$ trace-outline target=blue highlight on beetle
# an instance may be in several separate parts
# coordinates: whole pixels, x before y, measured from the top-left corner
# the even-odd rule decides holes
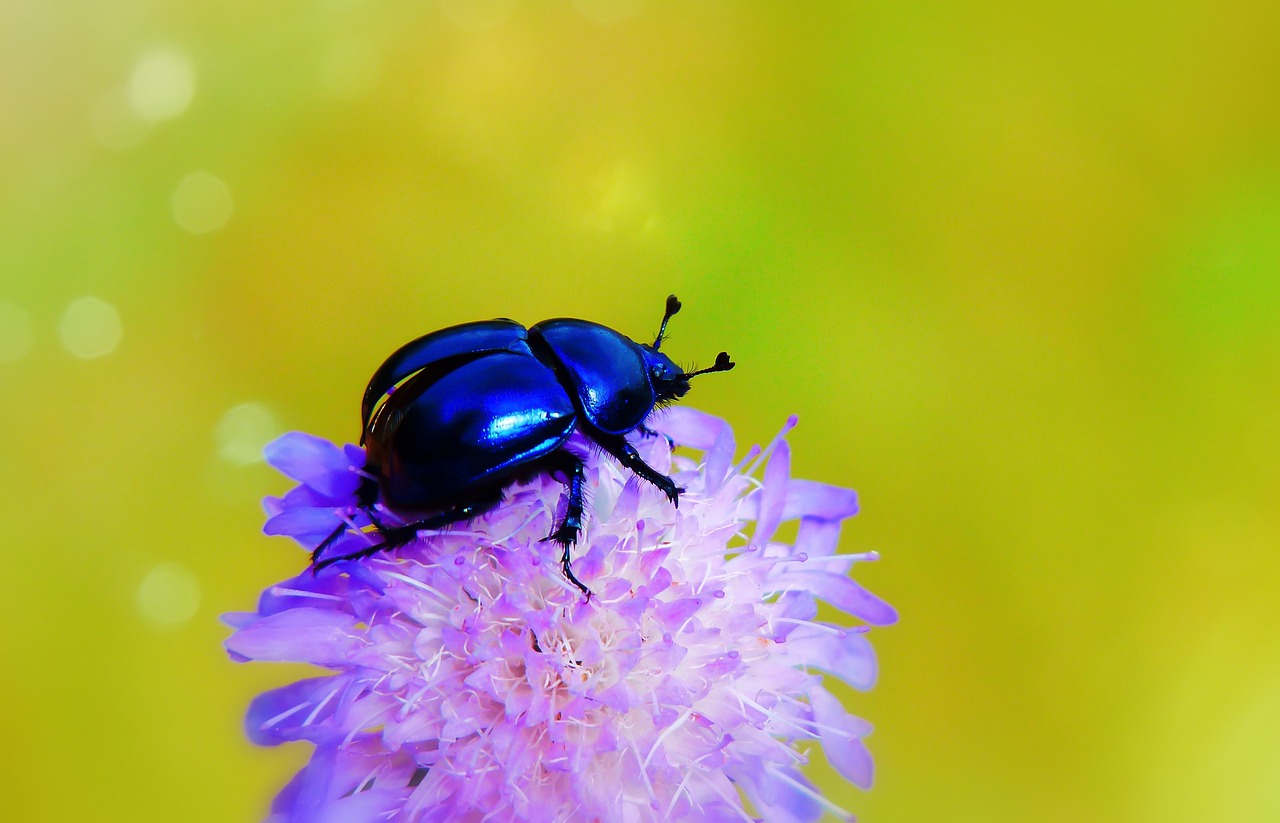
[[[651,434],[644,424],[658,404],[682,398],[692,377],[734,368],[727,352],[720,352],[713,366],[686,373],[660,350],[668,322],[682,307],[673,294],[667,300],[660,330],[653,343],[639,343],[613,329],[584,319],[557,318],[526,327],[506,319],[468,323],[433,332],[409,342],[388,357],[370,379],[362,399],[362,443],[367,450],[366,477],[356,494],[360,509],[376,529],[378,541],[346,553],[335,551],[352,524],[343,519],[315,549],[311,559],[316,570],[400,547],[414,539],[419,532],[470,520],[497,506],[511,483],[547,471],[562,479],[568,492],[563,519],[545,539],[563,546],[561,565],[564,576],[588,597],[592,593],[572,574],[570,553],[583,525],[583,461],[562,447],[573,432],[579,432],[637,476],[659,488],[677,506],[681,490],[672,479],[648,465],[625,437],[633,432]],[[377,514],[382,507],[405,522],[401,525],[385,525]]]

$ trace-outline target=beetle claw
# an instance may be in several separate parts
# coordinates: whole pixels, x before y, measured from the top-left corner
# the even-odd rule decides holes
[[[540,542],[554,542],[565,547],[570,547],[576,543],[576,535],[571,530],[564,528],[560,528],[540,540]]]
[[[563,550],[561,561],[562,572],[570,583],[584,594],[589,601],[593,593],[571,571],[571,549],[577,538],[577,530],[570,527],[564,526],[556,530],[539,542],[554,542],[561,546]]]

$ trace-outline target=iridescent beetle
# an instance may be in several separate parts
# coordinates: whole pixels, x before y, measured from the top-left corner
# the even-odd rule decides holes
[[[659,350],[670,318],[681,309],[680,301],[671,294],[654,344],[638,343],[608,327],[585,320],[561,318],[544,321],[528,329],[509,319],[467,323],[427,334],[397,349],[376,371],[363,394],[361,444],[367,446],[367,479],[357,492],[359,503],[379,532],[380,542],[351,554],[322,558],[324,551],[347,529],[344,522],[312,552],[314,569],[406,545],[421,531],[471,519],[501,503],[507,485],[545,471],[562,473],[569,493],[563,520],[546,539],[563,545],[562,568],[567,579],[589,596],[590,592],[570,570],[570,550],[583,526],[583,461],[561,447],[576,429],[641,478],[659,487],[676,506],[681,490],[672,479],[647,465],[624,436],[633,431],[650,433],[644,424],[657,405],[683,397],[693,376],[734,368],[727,352],[720,352],[711,368],[685,372]],[[384,506],[410,523],[384,527],[373,510],[380,497]]]

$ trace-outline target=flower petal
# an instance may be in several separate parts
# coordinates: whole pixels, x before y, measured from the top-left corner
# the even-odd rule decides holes
[[[287,476],[304,484],[327,496],[337,498],[353,495],[362,480],[354,470],[348,456],[344,451],[325,439],[301,432],[290,432],[279,437],[266,445],[263,452],[267,462]]]
[[[228,650],[249,659],[260,660],[304,662],[322,666],[340,666],[360,643],[355,618],[351,615],[335,611],[304,607],[293,609],[264,617],[252,625],[239,630],[224,642]]]
[[[779,590],[792,589],[809,592],[821,599],[874,625],[889,625],[897,621],[898,617],[894,608],[868,591],[850,577],[819,570],[797,569],[787,569],[775,580]]]
[[[703,492],[708,495],[713,495],[720,490],[727,474],[733,464],[735,445],[735,439],[731,428],[726,425],[722,425],[717,433],[713,442],[705,457],[703,475]]]
[[[859,510],[857,493],[852,490],[814,481],[793,478],[788,485],[783,519],[787,520],[804,516],[808,516],[831,520],[839,520],[855,515]]]
[[[334,530],[341,521],[330,508],[302,508],[285,510],[269,518],[264,525],[263,532],[268,535],[284,535],[292,537],[304,546],[313,546]]]
[[[337,696],[351,681],[351,677],[343,675],[306,679],[262,694],[253,700],[245,720],[246,731],[251,741],[258,745],[271,746],[294,740],[305,739],[320,744],[341,739],[343,734],[327,722],[338,703]]]
[[[877,664],[874,652],[865,634],[848,629],[841,629],[823,624],[817,624],[809,627],[800,627],[788,635],[782,647],[781,655],[791,665],[809,669],[816,669],[828,672],[844,680],[856,689],[869,690],[874,684],[877,672]]]
[[[861,788],[870,789],[873,777],[873,763],[869,752],[860,739],[870,731],[869,724],[849,714],[837,698],[820,686],[815,685],[808,691],[815,721],[821,726],[820,733],[823,750],[829,760],[842,775]]]
[[[711,449],[722,429],[728,428],[724,421],[711,415],[686,406],[673,406],[665,409],[654,417],[648,424],[653,430],[672,438],[677,444],[704,451]]]
[[[818,820],[822,813],[822,807],[815,798],[819,792],[797,771],[776,766],[753,758],[755,764],[744,779],[739,780],[760,810],[764,820],[779,823],[807,823]]]
[[[769,542],[781,521],[788,495],[788,481],[790,470],[790,449],[786,441],[780,441],[775,447],[766,466],[762,487],[759,492],[760,500],[757,526],[752,538],[752,544],[763,546]]]

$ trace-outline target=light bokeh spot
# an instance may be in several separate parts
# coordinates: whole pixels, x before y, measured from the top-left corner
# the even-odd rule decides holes
[[[239,465],[248,465],[263,461],[262,451],[265,445],[281,433],[278,419],[274,412],[263,403],[250,401],[233,407],[223,415],[216,428],[215,434],[219,456],[228,462]]]
[[[353,100],[366,96],[378,86],[383,72],[382,59],[377,49],[367,42],[356,40],[344,40],[333,45],[324,57],[320,70],[320,82],[324,91],[332,97],[347,100]]]
[[[596,201],[585,216],[584,225],[606,233],[624,231],[638,235],[652,235],[662,226],[656,200],[650,181],[630,163],[621,162],[605,173],[600,175],[595,182]]]
[[[86,359],[98,358],[112,353],[118,346],[122,337],[122,325],[118,312],[112,304],[93,296],[84,296],[73,301],[64,312],[59,324],[59,333],[62,344],[74,356]]]
[[[150,130],[150,123],[140,116],[131,103],[125,88],[115,88],[101,95],[90,108],[89,115],[90,130],[97,142],[108,149],[120,151],[136,147],[144,141]]]
[[[440,0],[439,7],[444,17],[460,29],[476,32],[499,27],[511,18],[516,6],[516,0]]]
[[[0,301],[0,362],[11,362],[19,360],[26,356],[33,346],[35,336],[34,325],[28,310],[21,306],[5,301]]]
[[[638,15],[643,7],[643,0],[573,0],[573,4],[577,11],[597,24],[608,25],[620,22]]]
[[[171,46],[153,48],[142,55],[136,63],[128,85],[128,99],[135,112],[146,121],[157,122],[173,119],[184,113],[190,105],[195,92],[196,80],[194,69],[189,58],[183,51]]]
[[[234,204],[230,187],[221,179],[207,171],[197,171],[189,174],[180,181],[171,197],[171,207],[175,222],[183,229],[194,234],[203,234],[219,230],[229,222],[234,210]]]
[[[190,570],[178,563],[166,563],[152,569],[140,585],[136,597],[136,606],[141,616],[148,621],[161,627],[174,627],[187,622],[198,612],[201,598],[201,591],[198,579]]]

